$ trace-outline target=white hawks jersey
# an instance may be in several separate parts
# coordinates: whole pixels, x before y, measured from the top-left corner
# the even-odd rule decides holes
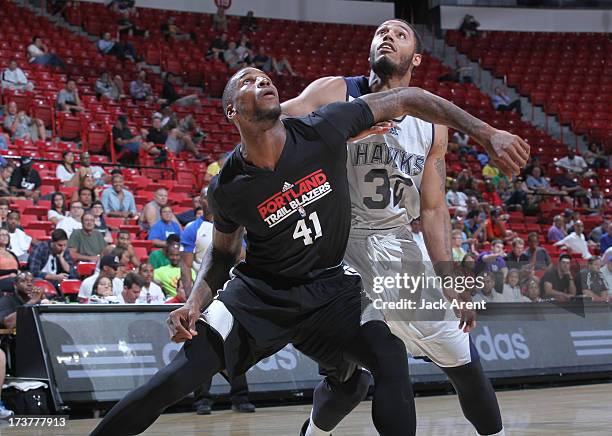
[[[383,230],[405,226],[420,215],[420,186],[426,158],[434,139],[434,125],[414,117],[407,116],[394,120],[397,125],[384,135],[371,135],[356,142],[348,143],[347,169],[352,207],[352,228],[361,229]],[[363,76],[344,78],[347,86],[347,102],[370,92],[368,79]]]

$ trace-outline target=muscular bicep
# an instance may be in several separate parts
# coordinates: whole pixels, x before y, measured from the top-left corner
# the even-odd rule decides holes
[[[342,77],[324,77],[318,79],[311,83],[296,97],[281,103],[282,115],[295,117],[307,115],[319,108],[325,105],[335,102],[345,101],[346,91],[346,83]]]
[[[421,209],[424,210],[446,207],[446,193],[445,189],[446,179],[446,170],[445,155],[447,150],[448,140],[448,130],[446,126],[436,125],[435,127],[434,142],[426,159],[421,184]]]

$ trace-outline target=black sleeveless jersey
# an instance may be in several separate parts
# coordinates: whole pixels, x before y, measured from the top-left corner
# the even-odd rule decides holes
[[[305,117],[282,119],[286,132],[286,141],[275,170],[264,169],[251,165],[243,159],[240,144],[236,147],[209,188],[208,196],[214,215],[214,226],[219,231],[229,234],[242,225],[246,230],[246,260],[237,266],[242,273],[275,283],[307,283],[315,279],[333,275],[340,270],[350,229],[351,205],[346,171],[347,139],[370,127],[374,122],[370,109],[361,99],[348,103],[335,103],[325,106]]]

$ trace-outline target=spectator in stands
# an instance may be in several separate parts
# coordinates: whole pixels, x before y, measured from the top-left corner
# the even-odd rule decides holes
[[[145,101],[151,103],[155,100],[152,89],[151,85],[145,82],[146,78],[146,72],[142,69],[138,74],[136,79],[130,83],[130,94],[134,100],[141,101]]]
[[[101,36],[97,43],[97,47],[101,53],[108,55],[114,55],[121,61],[128,59],[134,62],[139,62],[142,60],[136,53],[134,46],[130,43],[121,43],[116,39],[112,39],[110,32],[104,32]]]
[[[78,188],[77,194],[78,192],[78,200],[82,205],[85,211],[89,213],[93,205],[95,197],[94,191],[91,189],[86,187]]]
[[[207,167],[206,173],[204,179],[204,184],[207,185],[209,184],[212,178],[218,174],[229,156],[229,153],[224,153],[219,155],[218,159]]]
[[[556,215],[553,219],[553,225],[549,229],[547,235],[547,241],[550,243],[554,243],[559,241],[566,237],[565,222],[565,218],[561,215]]]
[[[251,10],[247,12],[246,16],[240,18],[240,23],[239,21],[240,28],[241,33],[251,32],[255,32],[259,30],[259,26],[258,25],[257,20],[254,16],[254,12]]]
[[[481,33],[478,29],[480,23],[476,20],[474,16],[466,14],[459,28],[459,30],[465,38],[470,38],[479,37]]]
[[[506,277],[508,270],[507,264],[504,259],[505,255],[503,241],[499,240],[494,240],[492,243],[492,250],[481,252],[477,258],[476,270],[479,272],[485,272],[497,274],[497,273],[501,273],[504,279]]]
[[[185,226],[199,218],[199,216],[204,216],[205,214],[204,209],[208,210],[208,203],[206,198],[207,186],[205,186],[199,195],[193,197],[193,209],[188,210],[182,213],[175,215],[181,225]]]
[[[526,181],[528,188],[531,189],[537,193],[560,194],[566,195],[566,192],[561,192],[551,187],[549,182],[547,178],[542,175],[542,171],[539,166],[535,166],[532,170]]]
[[[15,277],[17,276],[20,267],[19,260],[15,254],[9,249],[10,241],[10,234],[8,230],[4,228],[0,228],[0,291],[5,292],[11,292],[14,288]]]
[[[515,233],[510,230],[507,230],[505,223],[507,216],[502,214],[500,209],[495,208],[490,211],[489,216],[484,223],[486,235],[486,239],[489,241],[500,239],[504,241],[510,241],[514,236],[515,238]]]
[[[188,107],[192,106],[196,107],[200,107],[201,105],[199,98],[197,94],[192,94],[181,97],[176,90],[173,80],[175,76],[168,72],[162,74],[163,80],[161,98],[167,102],[166,105],[174,104],[183,107]]]
[[[103,192],[101,200],[107,216],[112,217],[131,218],[137,216],[137,212],[134,197],[131,192],[124,188],[124,177],[120,174],[116,174],[112,176],[112,187],[105,189]]]
[[[510,111],[515,110],[521,117],[522,115],[521,103],[519,99],[512,101],[510,97],[506,94],[497,86],[491,99],[493,107],[497,110],[502,111]]]
[[[146,152],[153,156],[159,156],[161,152],[155,145],[142,140],[142,135],[134,135],[128,125],[128,120],[126,115],[120,115],[112,129],[116,149],[123,151],[127,151],[137,156],[141,148]]]
[[[528,248],[524,253],[527,257],[528,262],[532,264],[536,270],[542,270],[548,268],[551,264],[551,260],[549,255],[545,248],[539,246],[539,235],[535,232],[531,232],[528,236]]]
[[[598,169],[603,169],[609,167],[609,159],[604,150],[599,143],[595,142],[591,142],[588,147],[588,150],[584,154],[584,159],[588,165],[589,168]]]
[[[181,278],[187,297],[191,292],[193,283],[191,279],[190,270],[199,271],[204,254],[212,242],[213,225],[212,224],[213,215],[209,213],[207,216],[203,216],[188,224],[185,228],[180,237],[181,245]],[[203,189],[199,198],[199,202],[203,207],[207,207],[206,190]]]
[[[589,234],[588,237],[589,240],[599,244],[603,235],[607,234],[609,229],[610,221],[609,217],[603,217],[601,224],[593,228]],[[602,253],[606,250],[603,250]]]
[[[78,185],[79,178],[77,172],[75,162],[75,158],[74,154],[72,150],[65,150],[62,154],[62,162],[57,165],[56,172],[56,176],[64,186],[74,186]]]
[[[60,221],[56,226],[57,229],[61,229],[65,231],[69,238],[75,230],[82,229],[82,217],[84,213],[84,209],[83,204],[78,201],[73,201],[70,206],[70,211],[69,215]]]
[[[592,256],[587,263],[587,268],[581,270],[578,274],[575,281],[577,289],[577,294],[581,294],[586,297],[590,297],[593,302],[607,302],[609,298],[609,291],[605,280],[601,271],[602,266],[600,258],[597,256]]]
[[[461,262],[465,256],[466,253],[462,247],[464,243],[461,230],[456,229],[451,231],[452,253],[453,261],[457,262]]]
[[[6,130],[10,133],[12,140],[27,140],[29,139],[33,141],[39,140],[46,141],[46,132],[44,122],[40,119],[31,117],[24,111],[18,111],[18,106],[14,101],[10,101],[7,108],[7,113],[4,118],[3,125]]]
[[[482,175],[485,180],[489,181],[496,177],[500,174],[499,170],[495,165],[495,164],[489,161],[485,166],[484,164],[482,171]]]
[[[255,67],[263,71],[267,72],[271,72],[273,67],[272,62],[272,58],[266,55],[264,46],[259,46],[257,54],[253,57],[252,61]]]
[[[135,5],[135,0],[113,0],[106,6],[111,10],[124,17],[128,17],[131,15],[136,15],[137,11]]]
[[[101,233],[107,243],[112,243],[113,238],[112,235],[111,230],[106,223],[104,215],[104,209],[101,201],[95,200],[97,201],[93,201],[89,212],[93,213],[95,225],[95,229]]]
[[[20,261],[27,261],[28,257],[28,252],[32,244],[36,244],[38,242],[24,232],[21,228],[20,220],[21,218],[21,214],[18,210],[14,210],[8,213],[6,228],[9,232],[10,240],[9,248]]]
[[[236,69],[240,68],[244,65],[244,61],[236,49],[237,47],[236,42],[230,41],[227,49],[223,53],[223,59],[230,69]]]
[[[525,288],[524,295],[528,300],[530,302],[540,302],[545,301],[540,297],[539,281],[532,279],[527,282]],[[527,302],[527,300],[524,301]]]
[[[512,240],[512,248],[511,252],[507,254],[505,260],[507,265],[509,269],[515,269],[517,270],[521,268],[522,264],[527,263],[529,259],[528,255],[524,252],[525,246],[524,239],[517,237]]]
[[[554,176],[553,183],[556,185],[563,191],[568,194],[575,196],[585,196],[586,192],[577,180],[575,180],[576,176],[571,174],[563,167],[558,167],[558,174]],[[572,203],[572,197],[565,197],[565,203]]]
[[[583,233],[584,229],[584,225],[582,221],[577,221],[573,227],[574,231],[569,234],[562,239],[554,243],[555,246],[564,246],[569,249],[573,253],[577,253],[581,254],[584,259],[589,259],[593,256],[589,251],[589,244],[586,239]]]
[[[550,298],[562,302],[567,302],[572,297],[576,295],[576,285],[571,272],[571,256],[567,254],[560,254],[556,267],[553,265],[542,277],[540,281],[540,293],[543,298]]]
[[[492,206],[496,208],[500,207],[504,204],[494,185],[489,181],[485,182],[484,191],[482,194],[483,200]]]
[[[169,244],[166,250],[165,248],[170,264],[154,269],[154,278],[155,282],[159,283],[167,298],[171,298],[175,297],[182,302],[186,301],[186,296],[183,289],[182,295],[178,293],[177,284],[181,276],[180,261],[180,244]],[[195,280],[195,273],[192,269],[192,280]]]
[[[508,196],[505,202],[508,210],[524,211],[526,212],[528,208],[528,196],[527,194],[532,192],[527,187],[521,177],[516,177],[512,183],[512,188],[508,192]]]
[[[582,157],[575,154],[574,150],[568,148],[568,155],[562,158],[555,162],[555,165],[564,169],[575,175],[584,175],[588,168],[588,165]]]
[[[169,265],[170,261],[168,257],[168,251],[170,246],[175,245],[180,245],[180,237],[175,234],[170,234],[166,239],[166,248],[152,251],[149,256],[149,261],[155,270],[163,266]]]
[[[166,246],[166,239],[171,234],[181,235],[181,227],[177,222],[170,205],[165,205],[160,208],[160,220],[155,223],[150,230],[147,239],[153,241],[153,246],[157,248],[162,248]]]
[[[82,229],[75,229],[69,239],[68,245],[72,257],[75,261],[96,262],[107,244],[102,234],[95,229],[95,220],[94,215],[88,212],[83,214],[82,219]]]
[[[35,278],[43,279],[53,283],[55,287],[59,289],[59,284],[66,279],[78,279],[76,271],[75,264],[67,248],[68,244],[68,237],[65,231],[56,228],[51,234],[51,240],[38,243],[33,249],[28,262],[28,268]]]
[[[285,75],[285,71],[289,73],[293,77],[299,76],[293,69],[289,61],[286,57],[279,59],[272,56],[272,65],[276,74],[280,76]]]
[[[113,284],[111,279],[107,277],[103,276],[98,276],[98,277],[93,285],[92,293],[87,302],[89,304],[117,303],[118,303],[118,298],[114,295],[113,290]]]
[[[165,296],[161,288],[153,281],[154,273],[154,269],[150,263],[145,262],[145,263],[140,264],[139,273],[144,281],[139,298],[138,297],[137,303],[142,304],[164,304],[165,300]]]
[[[54,67],[58,67],[63,70],[66,70],[66,65],[62,59],[57,54],[49,52],[48,47],[42,42],[42,38],[37,35],[33,37],[32,42],[27,48],[28,58],[30,64],[47,65]]]
[[[91,164],[90,156],[89,152],[82,152],[80,155],[80,163],[79,172],[82,182],[82,186],[89,187],[93,189],[95,185],[99,186],[103,185],[110,181],[110,177],[105,173],[104,169],[100,166]],[[92,177],[94,182],[94,186],[89,186],[85,180],[89,174]]]
[[[607,223],[607,226],[604,228],[602,223],[602,229],[605,231],[599,241],[600,247],[600,253],[605,253],[611,246],[612,248],[612,223]]]
[[[508,302],[523,302],[527,300],[522,294],[521,289],[519,285],[519,271],[516,269],[510,269],[507,274],[506,278],[501,295],[503,301]]]
[[[478,302],[505,302],[505,301],[501,294],[495,290],[495,284],[496,280],[490,273],[486,273],[482,275],[482,281],[483,285],[472,297],[473,301]]]
[[[464,222],[464,226],[465,232],[468,237],[472,239],[476,242],[484,242],[486,239],[486,233],[485,220],[486,214],[482,213],[477,210],[473,210],[468,213],[467,217]]]
[[[145,282],[143,278],[134,272],[129,272],[126,276],[123,281],[123,289],[121,293],[117,296],[120,304],[136,304],[140,296],[142,287],[145,286]]]
[[[160,187],[154,193],[153,199],[145,205],[139,218],[139,224],[143,230],[150,230],[151,227],[161,219],[161,208],[168,205],[168,192],[166,188]]]
[[[211,57],[218,60],[223,60],[223,52],[228,49],[228,38],[227,33],[223,32],[219,37],[215,38],[211,44],[207,57]]]
[[[197,43],[197,38],[194,32],[189,33],[185,32],[181,32],[181,29],[176,25],[174,16],[169,16],[166,22],[162,24],[160,29],[166,41],[174,40],[177,41],[184,41],[191,40]]]
[[[56,106],[58,110],[65,112],[75,113],[84,111],[85,110],[81,103],[78,90],[75,79],[68,79],[64,88],[58,93],[57,99]]]
[[[249,38],[246,34],[242,34],[240,39],[237,45],[236,50],[239,55],[241,60],[243,60],[246,65],[250,65],[252,62],[253,53],[252,52],[252,46]]]
[[[8,162],[8,164],[0,168],[0,197],[7,197],[11,196],[10,181],[15,168],[12,163],[13,162]],[[2,217],[0,217],[0,225],[2,222]]]
[[[99,266],[99,270],[89,277],[84,280],[83,281],[80,287],[78,297],[80,302],[83,302],[91,296],[93,287],[94,284],[99,277],[106,277],[112,280],[113,295],[119,295],[123,289],[123,281],[116,277],[120,264],[120,260],[115,251],[113,251],[109,254],[103,255],[100,259]]]
[[[586,212],[592,215],[600,215],[602,212],[605,205],[605,201],[603,196],[598,185],[594,184],[587,194],[586,199]]]
[[[54,192],[51,197],[51,206],[47,214],[47,220],[53,222],[51,223],[56,224],[60,221],[66,218],[66,203],[64,194],[60,192]]]
[[[95,84],[95,90],[99,98],[104,97],[112,101],[116,101],[125,98],[124,91],[124,84],[122,78],[118,75],[114,75],[112,79],[107,71],[103,71],[98,79]]]
[[[466,194],[460,191],[459,192],[458,181],[454,180],[451,185],[451,187],[447,190],[446,197],[446,201],[448,206],[455,207],[459,207],[467,210],[467,200],[468,198]]]
[[[0,320],[6,329],[12,330],[16,328],[17,320],[17,309],[22,306],[27,305],[45,304],[49,302],[46,298],[42,288],[33,286],[33,275],[28,271],[23,271],[18,274],[15,282],[14,293],[0,298]]]
[[[220,32],[228,32],[228,27],[227,18],[225,14],[225,8],[222,6],[218,6],[216,14],[213,17],[213,30]]]
[[[186,149],[193,153],[196,160],[204,160],[205,158],[199,151],[188,133],[177,127],[170,129],[162,127],[162,116],[158,113],[154,113],[152,121],[152,127],[147,131],[146,140],[153,144],[164,144],[169,151],[176,155],[185,149]]]
[[[26,73],[22,69],[18,67],[17,61],[14,59],[9,60],[9,66],[3,71],[1,79],[2,89],[8,89],[16,91],[34,91],[34,83],[28,80]]]
[[[606,290],[607,288],[609,297],[612,290],[612,253],[609,249],[602,257],[604,265],[599,269],[606,284]]]
[[[138,28],[135,23],[126,17],[121,17],[117,22],[117,29],[120,37],[127,36],[141,36],[145,38],[149,38],[149,30],[142,28]]]
[[[24,197],[37,202],[40,196],[40,185],[42,182],[38,173],[32,166],[32,158],[28,156],[22,156],[20,160],[22,164],[14,170],[9,185],[12,194],[17,197]]]
[[[141,264],[139,259],[135,252],[133,245],[131,243],[131,234],[126,230],[120,230],[117,234],[117,242],[116,246],[125,250],[128,262],[135,267],[138,268]]]

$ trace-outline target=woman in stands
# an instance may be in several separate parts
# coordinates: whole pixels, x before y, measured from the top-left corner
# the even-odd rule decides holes
[[[14,292],[14,282],[18,272],[19,272],[19,261],[14,253],[11,252],[8,248],[10,241],[10,236],[8,230],[4,229],[0,229],[0,292]]]
[[[62,153],[62,163],[58,164],[56,171],[56,176],[61,182],[65,186],[77,186],[79,182],[75,164],[75,158],[74,154],[71,150],[67,150]]]
[[[100,197],[102,192],[104,188],[103,186],[97,186],[95,179],[91,174],[88,173],[81,177],[81,181],[78,185],[78,190],[74,191],[71,197],[71,201],[80,201],[79,197],[79,189],[86,188],[90,189],[93,192],[92,199],[94,202]]]
[[[112,243],[112,235],[109,228],[105,222],[104,211],[104,207],[100,201],[96,200],[97,201],[93,201],[90,212],[94,215],[95,223],[95,229],[102,233],[106,242]]]
[[[95,282],[92,289],[92,295],[88,301],[89,304],[112,303],[116,303],[119,301],[114,301],[116,298],[113,293],[112,282],[108,277],[100,276]]]
[[[14,166],[8,164],[0,170],[0,196],[3,197],[11,196],[9,184],[11,178],[14,171]]]
[[[66,217],[66,206],[65,197],[63,193],[59,192],[53,192],[51,199],[51,207],[47,214],[47,219],[54,224],[56,224],[60,221]]]

